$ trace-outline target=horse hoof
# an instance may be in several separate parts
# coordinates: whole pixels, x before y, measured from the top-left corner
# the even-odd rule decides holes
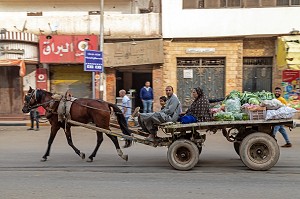
[[[47,161],[47,158],[43,158],[39,161],[43,162]]]
[[[132,145],[132,141],[128,140],[126,140],[125,143],[126,144],[122,147],[124,148],[128,148]]]
[[[82,153],[81,151],[80,156],[82,159],[85,159],[85,153]]]
[[[93,162],[93,158],[89,157],[87,161],[88,162]]]
[[[123,155],[121,156],[127,163],[128,159],[128,155]]]

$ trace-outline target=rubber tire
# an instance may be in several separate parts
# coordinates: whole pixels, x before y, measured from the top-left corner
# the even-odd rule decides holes
[[[238,155],[240,155],[240,151],[239,153],[241,143],[239,142],[235,142],[233,143],[235,151],[237,154]]]
[[[240,156],[243,163],[249,168],[256,171],[264,171],[268,170],[274,166],[278,161],[280,154],[280,150],[278,145],[275,139],[271,136],[265,133],[264,133],[256,132],[258,133],[253,133],[245,137],[242,142],[240,146]],[[259,157],[262,155],[258,153],[263,153],[265,157]]]
[[[199,150],[197,146],[192,142],[193,141],[181,139],[183,140],[178,140],[172,143],[169,148],[167,153],[167,157],[170,164],[174,169],[185,171],[190,170],[198,163],[199,159]],[[182,155],[185,155],[185,157],[180,157],[179,155],[180,151]]]

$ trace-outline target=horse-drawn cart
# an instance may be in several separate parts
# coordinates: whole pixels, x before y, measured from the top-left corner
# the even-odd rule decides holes
[[[92,162],[103,140],[103,133],[107,134],[114,144],[120,157],[127,161],[128,156],[123,154],[116,137],[122,137],[126,139],[125,144],[128,147],[132,141],[155,147],[160,146],[164,146],[168,147],[168,151],[167,155],[169,163],[176,169],[181,170],[191,170],[198,162],[201,151],[206,138],[206,132],[211,132],[216,133],[220,131],[228,141],[232,142],[235,150],[240,156],[243,163],[252,170],[268,170],[276,164],[279,158],[280,153],[278,145],[275,139],[272,135],[273,128],[277,125],[284,125],[293,129],[295,125],[292,119],[280,120],[257,120],[235,121],[216,121],[186,124],[163,124],[158,127],[167,135],[164,137],[158,137],[153,141],[148,141],[144,138],[149,135],[144,132],[132,129],[128,129],[125,118],[121,110],[114,104],[102,100],[79,98],[72,99],[68,91],[65,96],[59,95],[57,97],[52,93],[39,89],[32,89],[31,86],[25,98],[22,112],[27,113],[32,109],[41,106],[47,111],[47,118],[51,125],[51,131],[46,152],[42,158],[42,161],[46,161],[50,153],[51,146],[58,130],[63,127],[69,145],[74,149],[75,153],[84,159],[86,155],[75,147],[72,141],[71,130],[71,125],[76,125],[88,128],[97,131],[97,144],[92,154],[88,157],[88,161]],[[117,118],[118,125],[111,123],[110,118],[112,110]],[[109,125],[116,127],[120,127],[123,133],[109,131]]]
[[[145,138],[148,134],[138,130],[132,130],[132,135],[130,136],[100,128],[92,125],[80,123],[72,120],[68,120],[68,123],[85,127],[94,130],[120,137],[136,142],[155,147],[160,146],[168,146],[167,158],[171,166],[179,170],[191,170],[198,162],[202,147],[206,139],[206,133],[211,132],[216,133],[221,132],[228,141],[233,143],[235,151],[240,157],[243,163],[249,168],[253,170],[267,170],[273,167],[278,161],[280,153],[279,147],[275,139],[272,134],[273,127],[277,125],[283,125],[290,128],[294,128],[295,124],[292,119],[284,119],[282,120],[257,120],[235,121],[216,121],[196,123],[186,124],[163,124],[158,127],[166,134],[166,137],[157,137],[153,142],[145,140]],[[118,127],[116,124],[111,123],[111,126]]]

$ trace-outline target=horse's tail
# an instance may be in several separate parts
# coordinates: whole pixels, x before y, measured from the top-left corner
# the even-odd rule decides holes
[[[131,131],[132,130],[128,129],[128,126],[126,120],[121,110],[121,109],[118,108],[117,105],[107,102],[110,108],[113,108],[113,110],[117,118],[118,124],[119,124],[121,129],[123,133],[127,135],[131,135]]]

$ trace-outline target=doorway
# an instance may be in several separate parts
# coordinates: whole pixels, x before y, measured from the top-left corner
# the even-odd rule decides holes
[[[140,91],[140,89],[144,86],[146,81],[150,81],[152,85],[152,73],[150,72],[125,72],[117,71],[116,74],[116,95],[118,98],[119,94],[119,90],[124,89],[128,92],[129,89],[135,90],[137,92],[134,92],[132,97],[134,97],[133,104],[134,107],[132,107],[133,109],[138,106],[141,107],[141,111],[143,108],[142,103],[139,95]]]

